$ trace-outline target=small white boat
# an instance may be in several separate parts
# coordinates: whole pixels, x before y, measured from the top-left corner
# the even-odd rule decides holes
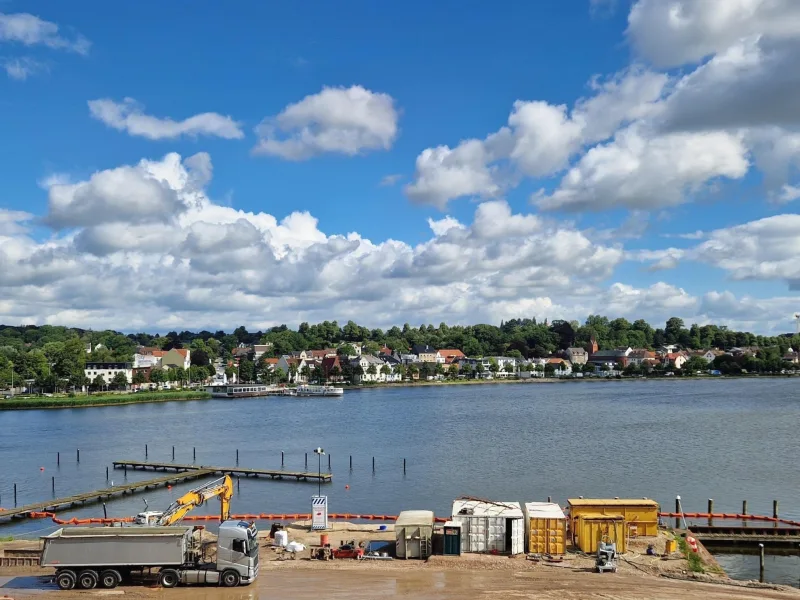
[[[341,397],[344,391],[343,388],[337,387],[330,385],[298,385],[296,389],[296,395],[300,397],[326,396],[331,397]]]

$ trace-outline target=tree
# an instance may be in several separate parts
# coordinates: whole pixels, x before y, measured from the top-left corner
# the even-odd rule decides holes
[[[497,376],[496,375],[500,369],[499,365],[495,358],[494,359],[493,357],[489,359],[489,369],[493,376]]]
[[[281,383],[286,382],[287,378],[287,376],[283,369],[279,367],[276,367],[274,371],[274,378],[276,381]]]
[[[245,359],[240,361],[239,366],[239,375],[242,380],[246,382],[251,382],[254,380],[255,372],[255,366],[252,360]]]
[[[409,379],[412,379],[419,374],[419,370],[417,366],[413,364],[409,364],[406,368],[406,372]]]
[[[128,385],[128,380],[126,375],[122,372],[117,372],[112,379],[111,384],[120,389],[126,389]]]
[[[380,372],[382,376],[383,374],[384,380],[388,380],[389,376],[390,376],[392,371],[388,364],[381,365]]]
[[[330,368],[329,373],[328,375],[331,380],[335,382],[340,380],[341,373],[341,369],[337,366],[335,365]]]
[[[324,380],[324,374],[321,365],[316,365],[312,372],[312,378],[315,382],[320,383]]]
[[[480,378],[485,370],[485,369],[482,363],[478,362],[476,365],[475,370]]]
[[[341,356],[350,357],[358,356],[354,346],[348,344],[344,344],[337,349],[337,354]]]
[[[303,378],[308,382],[310,379],[311,372],[311,368],[307,365],[303,365],[300,370],[300,373]]]
[[[145,375],[142,371],[137,370],[134,374],[132,380],[132,384],[139,386],[143,385],[147,383],[147,379]]]
[[[515,368],[511,363],[507,363],[503,368],[504,371],[508,374],[512,374],[515,372]]]
[[[105,385],[106,387],[106,382],[104,377],[102,374],[98,374],[92,381],[92,386],[97,389],[102,389]]]
[[[376,365],[372,364],[371,364],[367,367],[366,373],[372,376],[374,376],[378,373]]]
[[[191,365],[204,366],[209,364],[209,357],[207,352],[203,349],[198,349],[196,350],[192,350],[190,354],[190,359]]]
[[[444,375],[445,371],[445,370],[442,364],[437,362],[434,368],[434,372],[437,376]]]
[[[364,374],[364,370],[359,363],[351,368],[351,383],[357,383]]]
[[[395,374],[400,380],[404,380],[406,375],[406,369],[404,365],[400,364],[396,364],[393,368],[393,370]]]
[[[165,371],[157,367],[155,367],[150,370],[149,377],[150,382],[157,385],[162,384],[166,381],[166,376]]]
[[[624,368],[623,373],[628,376],[634,376],[640,374],[641,370],[638,364],[634,363],[630,363]]]
[[[692,356],[682,365],[681,370],[684,374],[691,375],[698,371],[707,371],[709,367],[709,363],[701,356]]]
[[[544,370],[545,376],[550,377],[554,376],[556,369],[555,365],[549,362],[544,365]]]
[[[457,364],[453,363],[448,368],[448,374],[450,378],[454,380],[458,378],[459,372],[459,368]]]
[[[289,383],[295,383],[296,381],[298,370],[296,363],[292,362],[288,368]]]

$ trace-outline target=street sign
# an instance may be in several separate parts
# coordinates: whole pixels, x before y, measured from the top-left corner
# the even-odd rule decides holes
[[[328,515],[327,496],[312,496],[312,530],[324,530],[328,528]]]

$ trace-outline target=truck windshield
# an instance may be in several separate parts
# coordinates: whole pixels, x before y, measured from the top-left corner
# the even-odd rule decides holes
[[[257,530],[254,528],[248,528],[248,552],[249,556],[258,556],[259,546],[257,535]]]

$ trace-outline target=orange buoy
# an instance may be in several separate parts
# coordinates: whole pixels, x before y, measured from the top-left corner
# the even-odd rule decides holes
[[[350,487],[347,483],[345,486],[346,491],[347,490],[351,489],[350,488]]]
[[[172,485],[167,485],[167,489],[170,490],[172,489]]]
[[[44,467],[40,467],[40,471],[45,471],[45,468]]]

